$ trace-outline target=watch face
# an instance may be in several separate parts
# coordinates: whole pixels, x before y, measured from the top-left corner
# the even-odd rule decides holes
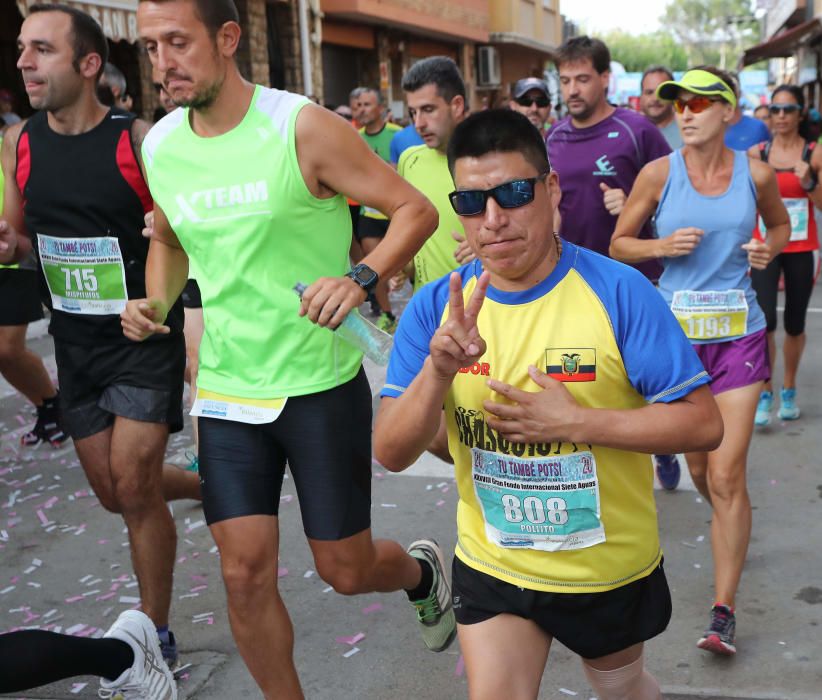
[[[363,266],[358,268],[355,272],[356,279],[363,284],[368,284],[376,277],[376,273],[368,267]]]

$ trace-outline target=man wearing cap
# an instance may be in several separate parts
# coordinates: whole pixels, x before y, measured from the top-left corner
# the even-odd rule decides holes
[[[512,98],[509,103],[510,109],[521,113],[526,116],[533,125],[537,128],[544,140],[547,133],[546,125],[551,109],[550,93],[545,81],[535,77],[528,77],[517,81],[512,92]]]

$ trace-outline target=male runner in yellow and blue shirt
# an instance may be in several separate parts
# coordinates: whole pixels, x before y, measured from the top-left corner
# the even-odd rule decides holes
[[[457,519],[458,541],[453,568],[453,601],[472,699],[504,697],[514,700],[536,699],[553,637],[582,657],[585,671],[600,700],[658,700],[659,684],[642,668],[643,643],[666,629],[672,607],[662,565],[649,453],[719,444],[722,422],[707,385],[710,380],[677,323],[653,286],[636,270],[554,237],[552,215],[560,196],[558,177],[551,171],[540,135],[522,114],[495,110],[474,114],[456,128],[448,147],[448,163],[457,188],[449,197],[478,259],[426,286],[413,297],[399,324],[374,437],[375,457],[393,471],[405,469],[436,440],[444,407],[449,452],[453,459],[460,497]],[[658,347],[669,348],[663,362],[656,353]]]

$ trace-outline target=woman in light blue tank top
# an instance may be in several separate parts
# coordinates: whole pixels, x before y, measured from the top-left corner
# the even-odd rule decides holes
[[[665,267],[658,287],[707,369],[726,430],[720,447],[711,453],[688,453],[687,462],[695,485],[713,509],[712,534],[715,591],[710,623],[697,643],[700,648],[722,655],[735,654],[735,598],[750,538],[751,508],[746,485],[746,463],[756,407],[763,382],[769,378],[766,322],[750,282],[749,268],[763,269],[785,246],[790,234],[789,218],[779,194],[775,175],[765,164],[724,146],[725,130],[735,116],[736,98],[732,78],[716,68],[690,70],[681,80],[662,83],[656,93],[662,100],[673,101],[684,148],[649,164],[640,172],[618,221],[610,249],[611,257],[633,263],[659,257]],[[658,239],[642,241],[636,237],[643,223],[655,214]],[[768,234],[763,242],[753,238],[757,209],[765,222]]]

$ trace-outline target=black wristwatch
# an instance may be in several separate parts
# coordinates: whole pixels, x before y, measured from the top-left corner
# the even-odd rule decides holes
[[[799,182],[803,190],[807,192],[813,192],[816,188],[818,184],[818,176],[814,173],[810,186],[806,187],[803,183]]]
[[[352,268],[345,276],[350,278],[358,284],[361,288],[367,292],[372,291],[376,286],[379,280],[378,274],[372,269],[365,264],[359,263]]]

